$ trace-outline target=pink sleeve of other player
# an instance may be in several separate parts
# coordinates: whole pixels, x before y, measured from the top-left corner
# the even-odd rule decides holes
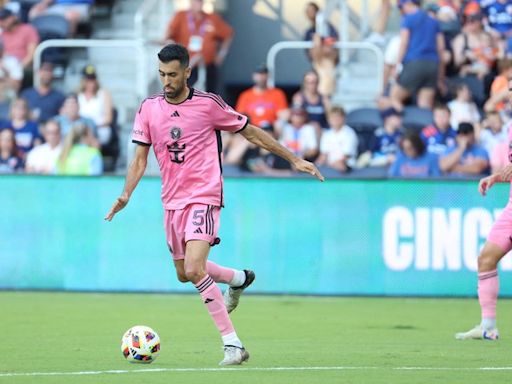
[[[246,126],[248,122],[248,118],[244,115],[237,112],[230,106],[223,101],[219,96],[215,96],[219,101],[212,102],[211,115],[212,121],[214,125],[216,130],[222,130],[232,132],[237,132],[242,130]]]
[[[149,105],[143,102],[138,112],[135,117],[134,124],[132,132],[132,142],[140,144],[151,145],[152,142],[149,127],[146,116]]]

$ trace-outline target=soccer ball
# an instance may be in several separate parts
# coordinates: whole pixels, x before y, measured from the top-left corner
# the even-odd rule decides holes
[[[129,362],[136,363],[141,363],[148,364],[153,362],[158,357],[160,349],[160,339],[157,333],[149,327],[145,326],[134,326],[125,332],[122,338],[121,350],[124,356]]]

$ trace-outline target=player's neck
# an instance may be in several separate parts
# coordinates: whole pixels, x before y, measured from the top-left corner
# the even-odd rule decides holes
[[[173,104],[179,104],[186,100],[189,96],[191,90],[190,89],[187,85],[183,90],[178,96],[174,98],[170,98],[166,95],[165,94],[165,99],[168,103]]]

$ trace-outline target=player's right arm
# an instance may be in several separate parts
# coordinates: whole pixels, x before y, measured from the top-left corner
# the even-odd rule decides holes
[[[111,221],[115,214],[124,208],[128,203],[131,195],[144,174],[147,164],[147,160],[149,152],[150,146],[138,144],[136,149],[134,158],[131,163],[128,169],[122,194],[116,199],[107,215],[106,215],[104,220]]]

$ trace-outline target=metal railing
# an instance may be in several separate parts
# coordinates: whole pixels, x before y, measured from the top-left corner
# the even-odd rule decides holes
[[[105,40],[83,39],[50,39],[39,44],[36,49],[34,55],[33,66],[34,82],[35,86],[39,86],[39,81],[38,70],[41,64],[42,58],[42,54],[45,49],[53,47],[58,48],[122,48],[124,49],[129,48],[136,51],[133,56],[137,66],[136,81],[136,94],[141,99],[145,98],[147,94],[148,83],[147,74],[148,73],[144,45],[142,41],[124,40]],[[114,57],[112,52],[108,53]]]
[[[165,26],[168,21],[170,16],[167,11],[167,0],[144,0],[139,7],[136,12],[134,16],[134,21],[135,35],[137,39],[146,40],[145,33],[145,21],[151,14],[155,9],[158,5],[158,14],[160,18],[159,26]]]
[[[366,42],[339,42],[334,43],[334,46],[340,50],[340,54],[342,57],[348,55],[343,55],[344,50],[366,50],[372,52],[376,57],[376,72],[375,81],[376,85],[375,90],[380,92],[382,89],[384,65],[384,60],[382,51],[374,44]],[[269,50],[267,56],[267,65],[269,72],[269,86],[275,86],[276,60],[277,55],[283,50],[288,49],[301,50],[313,48],[313,41],[282,41],[273,45]]]

